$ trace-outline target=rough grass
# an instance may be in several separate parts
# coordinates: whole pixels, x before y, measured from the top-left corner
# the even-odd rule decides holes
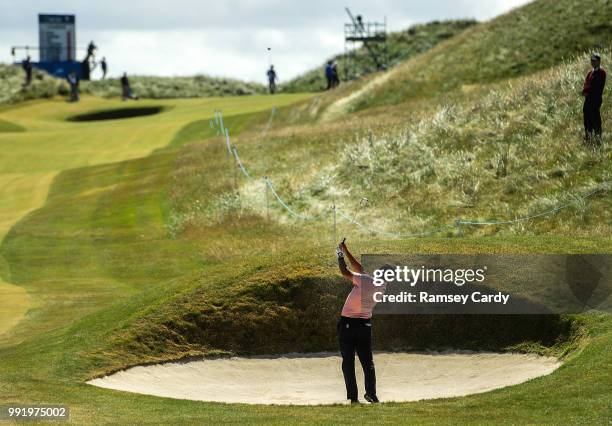
[[[191,98],[221,96],[239,96],[266,93],[266,88],[261,83],[245,82],[235,79],[211,77],[204,75],[197,75],[192,77],[165,77],[143,76],[129,76],[130,82],[133,92],[141,98],[159,99],[170,98]],[[83,91],[102,97],[121,97],[121,86],[118,79],[107,79],[84,82]]]
[[[544,221],[535,226],[520,224],[505,231],[498,227],[487,231],[498,233],[552,232],[563,233],[579,228],[592,228],[595,234],[610,233],[609,194],[612,177],[609,166],[612,155],[609,133],[599,147],[582,145],[583,132],[580,126],[582,100],[579,94],[588,56],[581,57],[546,72],[490,87],[477,100],[460,103],[443,103],[431,115],[408,126],[386,131],[381,134],[371,133],[343,152],[331,175],[326,191],[333,193],[360,194],[370,199],[369,213],[374,213],[379,205],[385,205],[385,216],[401,216],[401,211],[409,211],[414,231],[440,224],[452,224],[458,217],[479,220],[503,220],[532,215],[554,208],[598,189],[602,190],[586,203],[578,202],[570,208],[569,219]],[[612,120],[610,110],[604,110],[605,121]],[[436,200],[434,209],[428,200]],[[408,218],[403,216],[401,220],[405,225]]]
[[[32,81],[29,86],[24,86],[25,74],[20,65],[16,66],[4,64],[0,64],[0,104],[13,103],[31,99],[49,98],[59,94],[64,95],[68,95],[68,86],[60,80],[53,77],[43,71],[33,69]]]

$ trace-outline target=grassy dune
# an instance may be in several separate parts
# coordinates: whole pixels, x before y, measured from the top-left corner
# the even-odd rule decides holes
[[[604,424],[609,420],[612,373],[612,321],[609,314],[521,317],[459,316],[380,318],[376,327],[378,349],[467,349],[545,353],[561,357],[565,363],[555,373],[523,384],[469,397],[354,407],[339,406],[311,407],[230,405],[166,399],[96,388],[85,384],[87,379],[132,365],[191,357],[335,349],[333,323],[349,286],[338,278],[333,253],[335,241],[328,208],[334,202],[364,223],[387,230],[417,231],[458,218],[506,218],[550,208],[600,184],[603,191],[552,216],[520,225],[457,229],[423,238],[402,240],[372,235],[342,221],[336,236],[345,235],[356,253],[611,253],[609,188],[610,136],[599,149],[580,145],[580,99],[576,94],[585,72],[583,55],[570,58],[562,66],[536,73],[520,67],[509,81],[482,75],[478,81],[457,76],[457,85],[396,105],[376,100],[380,93],[405,83],[405,69],[428,71],[429,51],[395,68],[380,85],[347,84],[334,93],[306,98],[300,95],[139,102],[142,106],[166,106],[160,114],[137,118],[88,122],[67,121],[73,115],[126,106],[118,102],[87,97],[78,105],[55,101],[36,101],[1,110],[0,119],[22,127],[24,132],[1,132],[0,207],[4,236],[0,249],[2,279],[26,290],[31,300],[26,316],[0,338],[0,403],[68,403],[75,424],[189,424],[209,422],[275,423]],[[469,44],[476,52],[488,30],[517,35],[540,12],[544,23],[553,18],[554,3],[542,0],[487,24],[480,25],[438,47]],[[244,178],[229,159],[223,140],[210,125],[212,110],[223,109],[227,127],[253,179]],[[275,202],[266,208],[263,176],[269,176],[281,197],[301,214],[322,216],[307,222],[292,218]],[[327,107],[356,92],[347,109],[339,109],[334,120],[323,121]],[[564,27],[582,36],[582,15],[576,15],[577,23],[565,22]],[[0,313],[14,320],[25,309],[12,313],[0,305]],[[364,195],[372,201],[361,213],[356,208]],[[612,122],[609,110],[604,108],[605,122]],[[280,107],[271,121],[271,106]],[[562,0],[568,8],[579,3]]]
[[[390,33],[387,44],[387,50],[388,59],[387,68],[392,67],[414,56],[426,51],[442,41],[453,37],[477,23],[472,20],[450,20],[448,21],[435,21],[430,23],[415,25],[403,31]],[[322,91],[327,87],[324,71],[325,63],[318,68],[309,71],[281,85],[281,91],[288,92]],[[368,52],[363,46],[354,51],[353,65],[356,76],[362,76],[376,71],[377,67]],[[335,55],[332,59],[338,62],[340,78],[345,79],[345,72],[344,67],[347,53]]]
[[[417,98],[439,96],[461,87],[468,91],[474,85],[498,81],[530,73],[558,65],[565,59],[585,51],[600,50],[609,47],[612,39],[612,7],[607,0],[598,0],[587,3],[580,3],[573,0],[538,0],[484,24],[475,26],[448,41],[439,44],[424,54],[406,62],[392,70],[392,77],[374,90],[370,90],[354,103],[353,108],[357,110],[379,105],[395,104]]]

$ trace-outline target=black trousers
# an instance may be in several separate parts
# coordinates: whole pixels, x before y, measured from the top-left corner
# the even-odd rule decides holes
[[[355,351],[357,354],[364,372],[365,380],[365,390],[367,394],[376,396],[376,378],[372,352],[372,328],[370,320],[342,317],[338,323],[338,330],[342,359],[342,367],[347,393],[347,399],[354,400],[358,400],[358,391],[355,373]]]
[[[583,108],[585,134],[587,139],[593,136],[601,136],[602,132],[602,122],[600,110],[602,103],[602,99],[593,99],[586,97]]]

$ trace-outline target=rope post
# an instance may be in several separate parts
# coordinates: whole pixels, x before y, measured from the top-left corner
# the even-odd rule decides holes
[[[457,234],[460,238],[461,237],[463,236],[463,232],[461,227],[462,223],[461,224],[461,219],[457,218],[455,222],[455,226],[457,230]]]
[[[336,209],[336,205],[334,204],[332,208],[333,212],[333,243],[335,244],[337,240],[337,228]]]
[[[231,151],[229,133],[229,129],[225,128],[222,127],[221,133],[224,140],[225,149],[227,153],[226,155],[226,159],[227,167],[230,168],[232,167],[232,162],[230,157],[232,156]],[[231,181],[232,177],[228,175],[228,179],[230,180],[230,187],[231,185],[234,189],[236,188],[235,183],[235,178],[234,176],[233,183]],[[231,174],[231,169],[230,172]]]
[[[236,160],[235,159],[233,166],[233,173],[234,187],[235,191],[239,196],[238,180],[237,173],[238,165]]]

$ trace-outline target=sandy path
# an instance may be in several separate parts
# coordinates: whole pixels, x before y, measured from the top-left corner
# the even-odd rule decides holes
[[[235,403],[264,404],[322,404],[345,403],[343,378],[340,370],[341,358],[335,354],[318,354],[314,355],[292,355],[276,358],[240,358],[194,361],[185,363],[172,363],[134,368],[88,382],[95,386],[152,395],[183,399]],[[560,364],[556,359],[522,354],[472,353],[421,354],[400,353],[380,353],[375,355],[380,400],[385,401],[411,401],[473,394],[520,383],[536,377],[552,373]],[[358,367],[358,386],[363,390],[363,375]]]

